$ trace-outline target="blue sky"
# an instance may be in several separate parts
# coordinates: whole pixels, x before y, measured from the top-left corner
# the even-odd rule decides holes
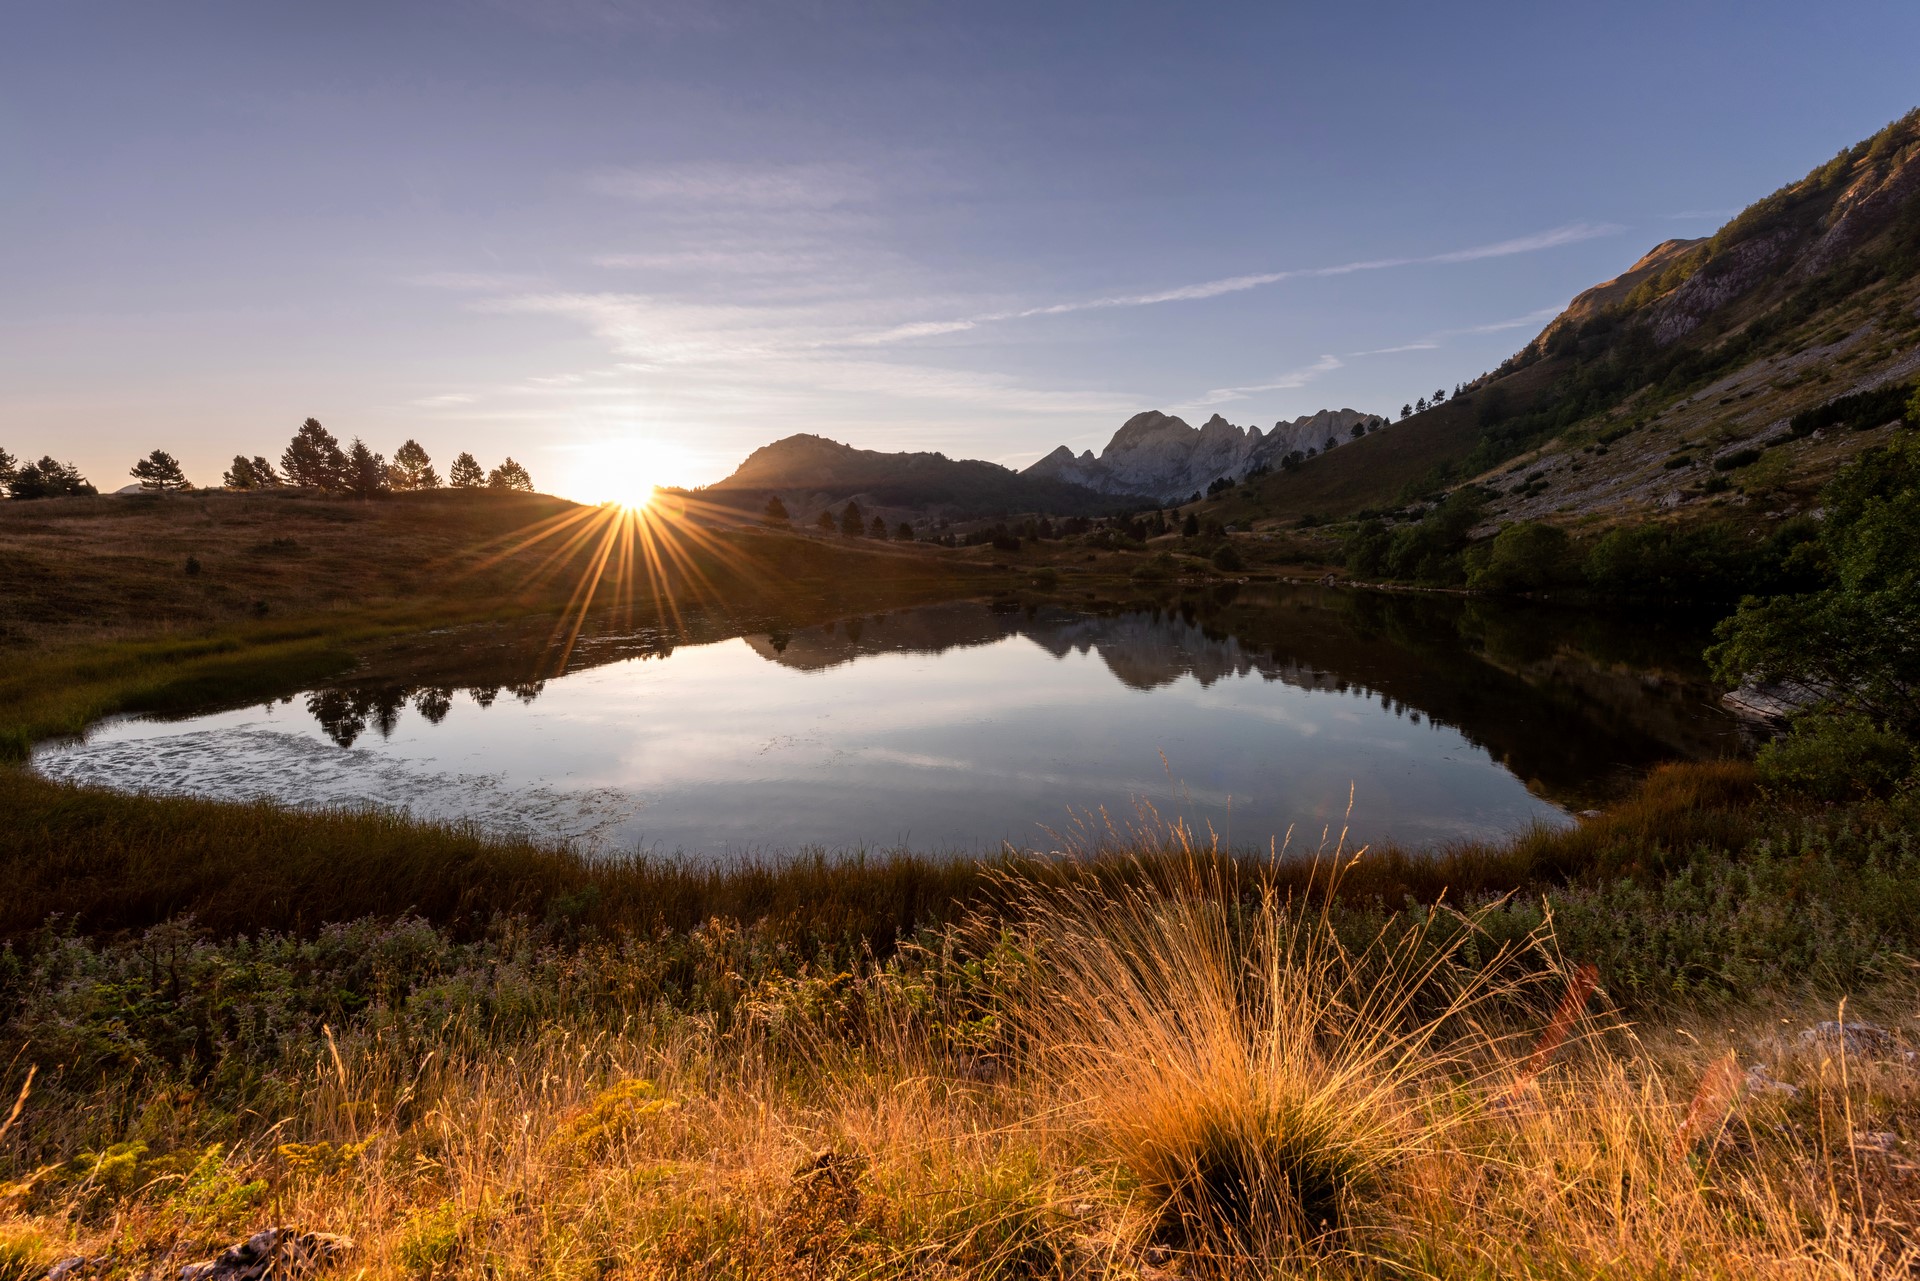
[[[235,452],[276,454],[305,415],[387,452],[412,435],[437,458],[517,456],[545,489],[592,500],[644,479],[697,484],[720,478],[752,447],[799,430],[882,449],[929,449],[1020,465],[1063,443],[1097,449],[1127,415],[1147,408],[1260,425],[1331,406],[1383,412],[1496,365],[1569,298],[1669,236],[1695,236],[1916,104],[1920,6],[1902,3],[1327,4],[734,3],[729,0],[499,0],[459,4],[65,2],[12,5],[0,49],[0,447],[73,459],[106,489],[148,448],[170,448],[207,484]]]

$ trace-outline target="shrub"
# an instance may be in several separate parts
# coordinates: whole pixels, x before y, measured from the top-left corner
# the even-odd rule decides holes
[[[1236,572],[1244,568],[1244,562],[1236,549],[1230,543],[1220,546],[1212,555],[1210,561],[1214,568],[1223,572]]]
[[[1536,522],[1517,522],[1502,529],[1470,565],[1467,580],[1469,588],[1494,592],[1525,592],[1558,585],[1576,574],[1569,536],[1560,528]]]
[[[1750,465],[1760,460],[1763,451],[1757,448],[1746,448],[1731,454],[1716,458],[1713,463],[1714,470],[1722,472],[1736,470]]]
[[[1914,745],[1899,735],[1876,725],[1858,713],[1814,713],[1797,718],[1788,734],[1762,747],[1756,762],[1761,780],[1770,786],[1836,802],[1885,793],[1911,773],[1914,765]]]

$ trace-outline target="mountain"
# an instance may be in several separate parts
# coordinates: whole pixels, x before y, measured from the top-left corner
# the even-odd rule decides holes
[[[890,521],[911,516],[931,516],[962,520],[1037,512],[1068,516],[1105,514],[1129,505],[1108,494],[1061,479],[1023,474],[989,461],[954,460],[934,452],[893,453],[858,449],[814,434],[795,434],[754,450],[729,477],[701,491],[705,501],[757,513],[770,496],[778,495],[796,521],[810,521],[821,511],[852,499]]]
[[[1025,476],[1064,482],[1108,494],[1144,496],[1162,502],[1182,502],[1222,477],[1238,481],[1251,474],[1276,467],[1290,452],[1320,451],[1348,440],[1355,425],[1385,426],[1386,419],[1342,408],[1275,423],[1271,433],[1233,425],[1217,413],[1199,428],[1157,410],[1137,414],[1122,425],[1098,456],[1088,450],[1076,456],[1064,444],[1025,470]]]
[[[1746,209],[1708,239],[1663,241],[1616,278],[1588,289],[1500,368],[1464,384],[1459,394],[1365,439],[1221,497],[1222,515],[1335,518],[1369,510],[1390,510],[1471,481],[1496,494],[1490,520],[1607,521],[1718,509],[1762,523],[1809,507],[1824,479],[1892,429],[1905,389],[1920,376],[1920,111],[1915,111]]]

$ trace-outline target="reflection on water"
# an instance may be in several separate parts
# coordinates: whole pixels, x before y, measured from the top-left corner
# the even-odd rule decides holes
[[[1704,630],[1698,622],[1610,619],[1450,597],[1230,587],[1131,602],[958,602],[725,637],[634,632],[588,636],[561,675],[538,681],[530,634],[444,632],[395,648],[351,683],[308,691],[270,707],[225,710],[176,722],[119,721],[36,755],[37,768],[57,777],[226,797],[268,795],[299,804],[372,803],[620,848],[697,852],[896,845],[973,851],[1000,843],[1056,848],[1076,809],[1129,817],[1142,801],[1248,844],[1340,822],[1351,784],[1360,838],[1428,842],[1505,832],[1602,801],[1655,761],[1735,751],[1739,732],[1714,706],[1697,661]]]

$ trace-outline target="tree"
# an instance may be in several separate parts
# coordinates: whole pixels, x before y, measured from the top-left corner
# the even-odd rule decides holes
[[[763,523],[769,526],[780,527],[790,525],[790,514],[778,495],[770,496],[763,512]]]
[[[15,499],[31,499],[93,495],[98,492],[81,474],[72,463],[62,464],[50,456],[44,456],[38,462],[18,467],[9,485],[10,496]]]
[[[224,487],[231,490],[251,490],[259,487],[252,461],[243,455],[235,455],[230,468],[223,474],[222,481]]]
[[[1363,437],[1367,431],[1366,425],[1362,423],[1356,422],[1352,427],[1349,434],[1351,439],[1357,440]]]
[[[1403,404],[1399,417],[1404,420],[1410,417],[1414,411],[1410,404]]]
[[[533,483],[527,470],[509,456],[488,475],[487,488],[502,491],[533,492]]]
[[[274,488],[281,487],[286,483],[264,456],[254,456],[250,462],[256,488]]]
[[[1428,401],[1423,397],[1416,400],[1415,405],[1415,412],[1425,412],[1428,407]]]
[[[10,488],[18,473],[18,467],[17,460],[4,449],[0,449],[0,489],[6,489]]]
[[[466,489],[480,488],[485,484],[486,478],[485,474],[475,458],[470,452],[462,452],[457,456],[450,469],[449,478],[452,487]]]
[[[347,457],[336,439],[316,419],[309,417],[302,423],[283,455],[281,462],[289,484],[335,493],[345,488],[348,465]]]
[[[1506,525],[1481,552],[1480,547],[1470,550],[1467,584],[1472,589],[1503,593],[1524,592],[1548,588],[1570,582],[1579,569],[1571,554],[1571,540],[1564,531],[1555,526],[1525,521]]]
[[[838,524],[830,510],[823,510],[815,523],[821,531],[829,534],[835,533]]]
[[[1186,538],[1196,538],[1200,532],[1200,524],[1196,513],[1189,512],[1181,524],[1181,535]]]
[[[157,449],[131,467],[129,474],[138,481],[142,490],[151,493],[169,493],[182,491],[192,488],[178,461],[168,452]]]
[[[1707,652],[1717,678],[1732,684],[1747,681],[1775,684],[1836,712],[1858,716],[1912,738],[1920,738],[1920,434],[1902,433],[1887,447],[1868,451],[1837,475],[1820,494],[1826,513],[1815,542],[1826,583],[1816,591],[1765,599],[1749,597],[1715,630],[1719,643]]]
[[[435,489],[441,487],[441,481],[426,451],[413,439],[409,438],[396,452],[388,475],[392,489],[409,492]]]
[[[894,537],[896,541],[907,542],[915,542],[915,533],[911,524],[903,520],[896,526]]]
[[[370,498],[389,489],[389,475],[385,459],[366,445],[360,438],[355,437],[347,454],[347,466],[344,479],[346,489],[357,497]]]
[[[1436,406],[1445,401],[1447,397],[1447,391],[1444,388],[1436,390],[1431,400],[1431,404]]]
[[[840,518],[840,529],[842,534],[848,537],[861,537],[865,531],[863,514],[855,501],[849,500]]]
[[[1330,434],[1324,443],[1323,448],[1323,452],[1329,452],[1336,448],[1339,442],[1336,436]]]
[[[869,527],[869,536],[878,540],[885,541],[888,537],[888,529],[886,523],[882,517],[875,515]]]

